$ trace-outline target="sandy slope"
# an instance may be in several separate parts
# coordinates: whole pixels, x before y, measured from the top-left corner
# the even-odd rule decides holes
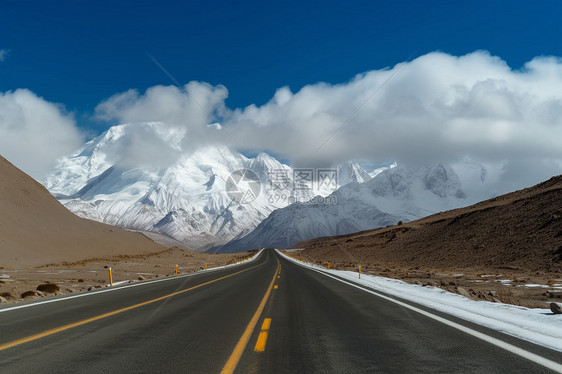
[[[133,255],[161,251],[166,249],[139,233],[133,233],[118,228],[79,218],[65,208],[41,185],[0,156],[0,269],[18,268],[63,262],[73,262],[91,258],[97,258],[118,255]]]

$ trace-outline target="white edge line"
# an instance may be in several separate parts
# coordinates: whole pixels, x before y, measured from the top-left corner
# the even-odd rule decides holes
[[[206,270],[202,270],[192,273],[168,277],[161,279],[147,281],[130,284],[124,286],[102,289],[102,290],[86,292],[75,295],[53,299],[35,302],[28,304],[21,305],[0,309],[0,313],[46,304],[78,298],[95,295],[107,292],[122,290],[128,288],[147,285],[155,283],[190,277],[213,271],[220,270],[248,263],[253,261],[261,254],[264,249],[261,249],[258,253],[251,258],[242,262],[227,265],[226,267],[220,267],[210,268]]]
[[[317,272],[323,275],[364,291],[394,303],[411,310],[456,329],[501,348],[549,369],[562,373],[562,365],[558,363],[503,341],[449,320],[403,302],[350,282],[341,279],[314,268],[305,266],[298,261],[287,256],[276,250],[280,255],[304,268]]]

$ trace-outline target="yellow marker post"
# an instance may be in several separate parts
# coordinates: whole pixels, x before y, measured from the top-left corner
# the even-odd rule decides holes
[[[359,279],[361,279],[361,266],[359,266]]]
[[[225,266],[224,264],[225,268],[227,266],[227,262],[225,260]]]
[[[109,267],[109,274],[110,282],[110,286],[113,287],[112,271],[111,267]]]
[[[175,275],[178,275],[178,266],[176,263],[175,270]]]
[[[330,269],[330,262],[328,262],[328,269]]]
[[[207,270],[207,263],[205,263],[205,270]]]

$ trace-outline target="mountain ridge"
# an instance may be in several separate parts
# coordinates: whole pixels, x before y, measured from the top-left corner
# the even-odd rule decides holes
[[[316,238],[297,243],[294,247],[305,248],[304,254],[309,258],[339,261],[349,261],[350,255],[365,263],[372,262],[375,258],[387,266],[456,269],[474,267],[490,271],[504,268],[529,272],[562,272],[562,174],[531,187],[506,194],[466,207],[438,213],[409,223],[333,237]]]
[[[203,249],[214,243],[219,244],[241,237],[250,232],[274,210],[288,205],[293,201],[308,201],[317,194],[328,195],[332,190],[324,186],[316,190],[298,189],[286,189],[280,194],[270,185],[273,173],[285,174],[289,183],[294,185],[294,169],[263,152],[251,158],[222,146],[204,146],[190,152],[181,152],[181,136],[168,129],[163,123],[152,122],[139,124],[127,124],[115,126],[91,141],[73,155],[59,160],[55,170],[45,181],[47,188],[69,209],[80,216],[134,230],[163,234],[183,243],[190,248]],[[142,153],[143,149],[136,150],[131,144],[139,127],[142,131],[169,143],[169,153],[162,157],[167,159],[168,163],[164,165],[158,163],[134,164],[134,157],[126,160],[122,153],[133,154]],[[233,201],[236,191],[228,191],[229,187],[239,188],[237,182],[250,193],[251,180],[232,181],[232,177],[238,170],[249,170],[260,185],[247,205]],[[367,180],[371,176],[357,164],[350,163],[338,166],[345,171],[346,180]],[[128,150],[115,155],[115,150]],[[147,156],[143,155],[141,159],[146,162]]]
[[[216,251],[236,251],[251,248],[271,247],[288,248],[303,240],[324,236],[334,236],[396,224],[400,221],[405,222],[421,218],[437,212],[465,206],[478,201],[479,196],[469,197],[462,188],[461,180],[452,167],[442,163],[438,163],[417,170],[401,166],[397,166],[384,170],[370,180],[364,183],[352,182],[343,186],[324,199],[325,202],[332,198],[335,203],[321,204],[293,204],[275,211],[257,226],[255,230],[243,237],[212,249]]]

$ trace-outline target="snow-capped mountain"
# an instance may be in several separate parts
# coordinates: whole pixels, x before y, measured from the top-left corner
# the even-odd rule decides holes
[[[343,186],[347,184],[352,182],[363,183],[368,181],[372,179],[371,175],[355,162],[348,162],[348,163],[337,165],[338,173],[338,181],[340,186]]]
[[[469,205],[492,195],[486,195],[487,186],[484,178],[478,178],[479,185],[468,194],[463,189],[461,179],[450,165],[437,164],[417,170],[400,166],[387,168],[365,183],[352,182],[342,187],[329,196],[309,203],[295,204],[275,211],[258,225],[256,229],[244,237],[230,242],[215,250],[226,251],[236,251],[242,248],[273,247],[288,248],[303,240],[321,236],[334,236],[396,224],[400,221],[408,221],[424,217],[434,213]],[[475,169],[478,164],[466,161],[458,167]],[[480,164],[479,175],[486,175],[486,168]]]
[[[117,125],[87,143],[75,154],[59,161],[53,174],[48,177],[44,184],[68,209],[80,216],[129,229],[160,233],[184,243],[192,248],[202,248],[212,243],[216,245],[243,236],[251,231],[274,210],[284,207],[295,201],[307,201],[317,194],[325,196],[334,191],[333,186],[315,186],[312,190],[288,187],[298,182],[294,179],[294,170],[263,152],[252,159],[222,146],[205,146],[191,152],[183,152],[181,141],[185,134],[161,123]],[[341,164],[337,169],[344,176],[344,181],[362,181],[370,179],[369,174],[357,164]],[[166,148],[165,154],[143,146],[135,137],[140,129],[146,135],[159,139]]]

